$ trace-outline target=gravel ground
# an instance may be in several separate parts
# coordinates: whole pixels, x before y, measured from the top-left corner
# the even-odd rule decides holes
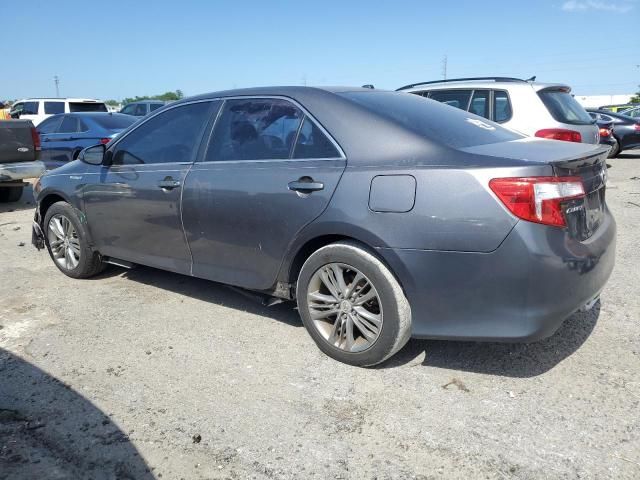
[[[617,265],[600,303],[589,314],[574,314],[552,338],[529,346],[412,340],[397,356],[377,369],[355,369],[328,359],[314,346],[290,303],[265,308],[237,292],[217,284],[142,267],[128,271],[113,267],[94,280],[76,281],[59,274],[45,252],[37,252],[29,245],[33,202],[28,191],[20,204],[2,205],[0,211],[0,479],[196,479],[341,478],[348,479],[515,478],[547,478],[640,479],[640,291],[640,150],[611,160],[608,200],[619,226]]]

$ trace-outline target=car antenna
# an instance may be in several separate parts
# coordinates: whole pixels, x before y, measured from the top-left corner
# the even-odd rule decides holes
[[[535,75],[526,80],[525,81],[529,82],[533,82],[536,81],[536,77]]]

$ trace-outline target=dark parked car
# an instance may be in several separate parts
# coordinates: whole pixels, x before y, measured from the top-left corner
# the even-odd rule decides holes
[[[272,87],[213,93],[181,100],[148,117],[108,144],[85,149],[78,160],[42,177],[35,187],[37,203],[33,240],[38,249],[46,246],[56,266],[69,277],[84,278],[100,272],[106,263],[146,265],[229,284],[297,302],[304,325],[321,350],[333,358],[354,365],[374,365],[395,354],[411,336],[422,338],[529,341],[551,335],[571,312],[594,303],[613,269],[616,225],[605,203],[606,147],[523,137],[483,118],[412,94],[364,89],[321,89],[302,87]]]
[[[42,122],[37,129],[40,136],[42,148],[41,157],[48,169],[56,168],[76,159],[80,151],[85,148],[100,143],[107,143],[119,133],[137,121],[135,117],[114,113],[105,113],[98,112],[94,113],[61,114],[52,116]]]
[[[614,113],[609,111],[603,110],[588,109],[588,113],[596,113],[606,120],[610,119],[613,123],[613,135],[616,139],[619,145],[619,149],[616,154],[622,151],[640,147],[640,119],[636,119],[619,113]]]
[[[164,106],[167,103],[163,101],[155,101],[151,100],[149,101],[142,101],[129,103],[120,110],[120,113],[134,116],[141,117],[145,116],[154,111]]]
[[[595,120],[599,130],[599,143],[611,147],[607,158],[614,158],[619,152],[619,145],[617,140],[613,134],[613,127],[614,123],[612,117],[606,117],[597,113],[589,112],[590,117]]]
[[[21,198],[26,179],[38,177],[44,172],[44,165],[38,160],[40,155],[40,141],[33,123],[29,120],[0,120],[0,202],[16,202]]]

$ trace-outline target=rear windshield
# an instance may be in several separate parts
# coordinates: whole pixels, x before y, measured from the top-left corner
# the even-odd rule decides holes
[[[563,123],[577,125],[585,125],[595,123],[585,110],[574,98],[570,93],[559,90],[543,90],[537,93],[552,116],[557,121]]]
[[[524,137],[486,119],[459,109],[450,107],[436,101],[408,93],[377,91],[341,92],[340,95],[349,99],[371,111],[421,135],[435,142],[441,142],[455,148],[460,148],[517,140]]]
[[[92,120],[99,125],[105,129],[110,130],[121,130],[126,128],[137,121],[138,119],[132,116],[124,115],[117,114],[117,115],[92,116]]]
[[[92,102],[69,102],[69,108],[71,113],[78,112],[108,112],[106,105],[104,103]]]

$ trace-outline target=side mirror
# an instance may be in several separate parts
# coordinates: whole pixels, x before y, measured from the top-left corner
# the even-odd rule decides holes
[[[105,156],[106,148],[104,144],[99,144],[89,147],[88,147],[81,151],[78,158],[83,162],[88,164],[95,165],[102,165]]]

